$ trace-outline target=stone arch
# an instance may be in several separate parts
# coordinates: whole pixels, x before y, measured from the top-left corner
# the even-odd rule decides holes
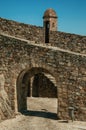
[[[49,78],[51,77],[48,76],[52,75],[50,76],[53,77],[53,81],[50,82],[53,82],[55,85],[56,87],[56,82],[54,77],[53,74],[52,74],[46,69],[39,67],[32,67],[32,68],[27,70],[23,70],[19,75],[17,81],[17,103],[18,111],[20,112],[24,110],[27,110],[27,98],[28,84],[28,79],[29,81],[32,77],[33,78],[34,75],[39,73],[43,73],[45,75]],[[48,79],[50,80],[52,79]]]

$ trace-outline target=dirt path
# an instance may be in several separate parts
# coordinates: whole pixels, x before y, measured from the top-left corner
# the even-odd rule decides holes
[[[40,98],[28,98],[28,110],[30,111],[25,111],[24,113],[17,116],[15,117],[17,118],[7,120],[0,123],[0,130],[86,130],[86,122],[84,122],[74,121],[72,124],[71,120],[69,123],[65,122],[64,122],[57,120],[56,111],[57,113],[57,107],[56,103],[57,101],[56,99]]]

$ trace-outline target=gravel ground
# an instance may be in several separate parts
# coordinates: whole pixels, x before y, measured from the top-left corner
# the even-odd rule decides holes
[[[74,121],[75,122],[69,121],[70,122],[59,120],[57,120],[57,115],[56,117],[57,109],[57,99],[45,98],[28,98],[27,100],[28,110],[30,111],[26,111],[22,114],[17,115],[16,118],[6,120],[0,123],[0,130],[86,130],[86,122]]]

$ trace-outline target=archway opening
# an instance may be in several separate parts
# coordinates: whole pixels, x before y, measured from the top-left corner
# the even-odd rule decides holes
[[[33,68],[31,69],[21,73],[18,78],[17,85],[17,95],[18,111],[20,112],[24,112],[24,114],[28,112],[28,116],[29,115],[33,112],[34,114],[34,110],[37,114],[38,112],[38,115],[44,113],[48,114],[47,118],[48,116],[49,118],[49,112],[51,116],[53,112],[53,114],[55,118],[53,119],[57,118],[57,96],[58,98],[57,91],[57,86],[55,78],[46,70],[42,68]],[[53,110],[54,108],[54,112]],[[53,117],[52,115],[51,117]]]

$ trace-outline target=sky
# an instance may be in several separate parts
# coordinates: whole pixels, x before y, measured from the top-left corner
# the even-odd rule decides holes
[[[56,12],[58,17],[58,31],[72,33],[81,35],[85,35],[86,37],[86,0],[0,0],[0,17],[16,21],[28,24],[30,24],[38,26],[43,26],[43,20],[42,18],[45,10],[49,8],[53,8]]]

